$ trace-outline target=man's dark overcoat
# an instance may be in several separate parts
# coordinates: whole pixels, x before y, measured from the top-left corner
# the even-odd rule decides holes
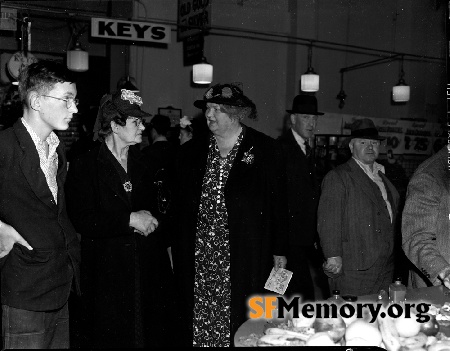
[[[314,300],[314,286],[307,257],[311,257],[315,263],[321,259],[318,250],[315,249],[314,244],[318,240],[317,229],[317,211],[320,192],[313,159],[308,159],[297,142],[293,134],[291,128],[286,134],[278,139],[281,145],[286,168],[288,196],[288,209],[289,213],[288,224],[289,245],[288,262],[287,268],[294,273],[288,289],[288,293],[297,295],[301,295],[305,299],[310,300]]]
[[[327,173],[323,181],[318,213],[318,232],[325,257],[332,257],[341,256],[343,263],[343,272],[350,271],[365,271],[374,266],[382,255],[388,257],[394,255],[395,229],[395,223],[397,219],[399,199],[399,194],[393,185],[382,172],[378,172],[386,188],[389,201],[391,205],[393,217],[392,221],[380,190],[353,158]],[[379,291],[373,291],[366,294],[376,293]],[[344,295],[349,292],[341,291]],[[355,287],[359,282],[354,282]]]

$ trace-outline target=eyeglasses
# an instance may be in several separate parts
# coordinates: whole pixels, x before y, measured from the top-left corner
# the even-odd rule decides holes
[[[68,109],[70,109],[73,105],[73,103],[76,107],[79,103],[79,99],[75,98],[67,98],[67,99],[55,97],[53,96],[43,95],[41,96],[50,97],[58,100],[65,101],[66,103],[67,110]]]
[[[145,127],[146,127],[146,123],[145,120],[144,120],[140,118],[132,117],[127,118],[131,120],[132,120],[132,121],[137,128],[141,126],[141,125]]]

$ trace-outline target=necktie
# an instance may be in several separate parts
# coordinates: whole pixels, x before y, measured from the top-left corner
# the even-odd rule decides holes
[[[310,145],[309,146],[309,142],[308,139],[306,139],[304,144],[305,146],[305,154],[308,159],[311,157],[312,149]]]

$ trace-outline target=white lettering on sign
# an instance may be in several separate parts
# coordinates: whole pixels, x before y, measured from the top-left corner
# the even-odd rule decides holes
[[[17,30],[17,11],[18,10],[4,7],[1,7],[0,28],[0,30],[4,30],[15,31]]]
[[[209,0],[179,0],[178,5],[178,39],[180,40],[197,34],[211,26],[211,4]]]
[[[171,41],[171,35],[170,26],[145,22],[139,22],[118,20],[101,18],[91,18],[91,36],[96,37],[118,39],[122,40],[141,41],[149,42],[170,43]]]

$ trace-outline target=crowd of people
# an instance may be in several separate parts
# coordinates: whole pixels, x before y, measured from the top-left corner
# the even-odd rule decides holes
[[[20,72],[19,88],[24,114],[12,127],[0,132],[0,252],[3,349],[26,348],[131,348],[191,346],[233,347],[233,334],[248,317],[247,300],[253,295],[271,293],[263,288],[271,270],[285,268],[294,273],[285,295],[313,302],[316,298],[310,268],[319,267],[330,291],[337,289],[344,295],[369,295],[387,289],[398,271],[398,253],[404,253],[411,262],[411,275],[409,286],[416,287],[442,284],[450,288],[450,240],[448,220],[450,171],[447,146],[422,164],[409,182],[403,211],[402,196],[377,159],[383,138],[369,118],[356,120],[349,136],[350,159],[327,173],[321,185],[317,179],[314,154],[310,145],[320,114],[316,96],[303,94],[295,96],[289,114],[290,128],[276,140],[246,125],[243,121],[258,119],[256,104],[235,84],[216,84],[207,89],[202,98],[193,102],[205,118],[192,120],[184,116],[180,122],[180,145],[173,145],[167,136],[172,123],[167,116],[155,115],[146,126],[143,119],[150,115],[141,109],[142,97],[124,88],[102,97],[94,126],[86,143],[72,154],[68,168],[64,147],[54,131],[66,130],[78,104],[74,75],[58,62],[40,60]],[[140,150],[144,130],[149,137],[150,145]]]

